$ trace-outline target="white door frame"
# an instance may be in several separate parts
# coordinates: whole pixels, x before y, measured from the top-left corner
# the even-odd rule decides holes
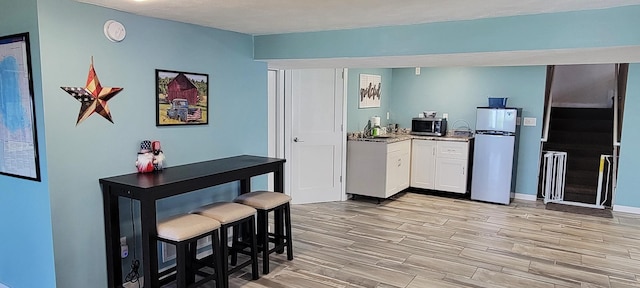
[[[285,158],[284,147],[284,79],[284,70],[268,69],[268,157]],[[272,192],[274,188],[273,177],[268,177],[268,190]],[[285,180],[284,186],[285,192],[288,192],[287,182]],[[287,164],[285,161],[285,172],[287,171]],[[288,175],[285,173],[285,179],[288,179]]]
[[[291,108],[290,110],[291,99],[285,98],[285,90],[291,89],[291,83],[285,83],[285,73],[290,73],[290,70],[276,70],[276,81],[277,85],[276,92],[276,105],[274,105],[275,111],[269,111],[269,115],[273,114],[276,120],[275,131],[275,135],[276,157],[288,159],[284,165],[285,172],[284,175],[284,186],[285,194],[291,195],[291,156],[291,150],[287,140],[288,135],[291,135]],[[343,69],[343,108],[341,112],[343,117],[342,130],[342,137],[341,141],[342,149],[341,163],[342,177],[340,185],[341,193],[341,201],[347,200],[346,189],[346,143],[347,137],[346,138],[347,109],[348,68]]]

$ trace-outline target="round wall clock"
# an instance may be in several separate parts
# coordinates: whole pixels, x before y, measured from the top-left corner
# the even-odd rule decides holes
[[[121,23],[114,20],[109,20],[105,22],[104,27],[104,33],[107,38],[108,39],[113,42],[118,42],[122,41],[125,37],[126,36],[126,32],[125,28]]]

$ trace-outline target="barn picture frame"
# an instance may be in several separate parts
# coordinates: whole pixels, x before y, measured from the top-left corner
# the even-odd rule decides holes
[[[208,99],[209,83],[207,74],[156,69],[155,71],[156,81],[156,126],[207,125],[209,116],[208,112],[209,104]]]

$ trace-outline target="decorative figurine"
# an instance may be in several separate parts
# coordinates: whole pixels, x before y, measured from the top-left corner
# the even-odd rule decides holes
[[[162,170],[164,165],[165,157],[162,150],[161,151],[161,146],[159,141],[153,141],[151,147],[152,145],[153,162],[154,170]]]
[[[137,156],[136,165],[138,172],[142,173],[151,172],[154,170],[154,155],[151,149],[151,141],[147,140],[143,140],[140,145],[140,151]]]

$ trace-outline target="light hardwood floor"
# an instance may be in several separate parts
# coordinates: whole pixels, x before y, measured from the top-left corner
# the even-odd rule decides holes
[[[304,288],[327,287],[405,287],[409,288],[430,287],[640,287],[640,215],[614,212],[611,219],[546,210],[541,202],[517,201],[508,206],[413,193],[402,193],[378,204],[374,201],[360,198],[344,202],[298,205],[292,205],[294,261],[286,261],[286,255],[272,256],[272,272],[253,282],[247,273],[235,273],[230,280],[230,287],[297,287]]]

